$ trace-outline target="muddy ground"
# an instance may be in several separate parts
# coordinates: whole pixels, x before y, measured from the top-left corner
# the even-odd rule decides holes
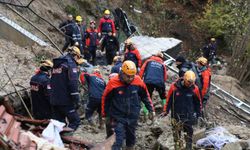
[[[39,59],[43,57],[48,58],[53,58],[59,55],[55,49],[36,46],[23,48],[16,45],[9,41],[0,39],[0,77],[1,75],[0,84],[0,95],[15,91],[8,80],[8,78],[4,72],[3,67],[7,68],[8,72],[13,80],[18,89],[27,88],[29,87],[29,81],[35,70],[38,66]],[[223,101],[212,95],[209,101],[207,109],[210,124],[227,126],[232,133],[243,139],[250,139],[249,122],[245,122],[230,111],[230,105]],[[156,148],[160,145],[156,143],[163,143],[171,149],[173,148],[172,136],[170,122],[169,118],[160,119],[156,117],[157,118],[155,124],[151,125],[144,124],[140,122],[137,131],[137,140],[136,149],[151,149]],[[66,13],[64,9],[66,5],[72,5],[77,6],[75,1],[64,0],[59,2],[57,1],[52,1],[46,0],[44,1],[35,1],[31,6],[37,13],[51,22],[56,26],[64,19]],[[164,36],[169,35],[177,36],[184,40],[187,49],[194,45],[191,43],[197,43],[194,39],[201,39],[197,32],[191,35],[191,41],[186,40],[190,38],[190,30],[194,30],[188,25],[188,21],[192,16],[192,14],[181,22],[175,21],[176,22],[170,20],[169,25],[165,30],[171,28],[170,33],[161,32]],[[225,75],[225,71],[219,75],[213,75],[213,82],[219,85],[241,99],[248,99],[243,89],[239,86],[237,79]],[[30,19],[33,23],[43,30],[47,34],[61,47],[63,46],[64,38],[59,33],[46,23],[32,14],[29,10],[20,8],[17,10],[22,13],[25,17]],[[89,126],[83,118],[82,124],[74,135],[97,143],[102,142],[105,138],[105,130],[100,130],[93,126]],[[46,38],[23,20],[3,5],[0,5],[0,12],[10,18],[17,22],[26,29],[30,31],[46,41]],[[179,16],[183,13],[185,15],[185,8],[174,7],[174,2],[167,6],[171,8],[175,15]],[[109,67],[101,67],[103,72],[103,76],[107,79]],[[14,102],[18,102],[19,100],[14,93],[12,100]],[[144,26],[148,25],[146,22],[154,17],[150,16],[145,19]],[[124,4],[120,1],[114,4],[117,6]],[[96,14],[92,12],[94,14],[87,17],[88,18],[95,18]],[[26,5],[29,0],[23,0],[22,3]],[[84,8],[81,13],[82,15],[87,14]],[[183,24],[189,26],[183,30]],[[150,15],[150,12],[146,12],[147,16]],[[181,33],[185,32],[185,35],[181,35]],[[157,101],[157,96],[156,95],[155,104]],[[199,44],[203,42],[199,40]],[[158,110],[162,109],[158,106]],[[149,26],[148,29],[152,29]],[[91,5],[92,7],[96,5]],[[144,31],[146,33],[150,32]],[[165,143],[161,141],[166,141]]]

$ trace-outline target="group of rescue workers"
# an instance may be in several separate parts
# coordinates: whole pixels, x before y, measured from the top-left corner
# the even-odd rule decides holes
[[[119,43],[115,36],[116,34],[114,23],[110,18],[110,11],[106,10],[97,30],[95,28],[95,21],[90,21],[90,28],[85,31],[85,26],[81,25],[82,19],[79,15],[74,22],[72,15],[68,15],[68,20],[59,26],[65,34],[66,43],[63,48],[64,54],[58,58],[53,59],[53,62],[46,60],[42,61],[39,69],[30,80],[32,101],[33,113],[35,119],[55,119],[67,123],[70,128],[76,130],[81,122],[77,110],[81,101],[79,93],[79,83],[83,84],[87,83],[88,99],[85,114],[85,118],[90,124],[94,124],[93,115],[96,110],[99,115],[99,124],[101,130],[105,121],[107,138],[115,133],[116,140],[112,147],[113,150],[119,150],[122,148],[124,139],[126,140],[126,149],[133,149],[136,141],[136,129],[142,105],[145,113],[152,122],[155,117],[155,110],[151,98],[155,89],[158,93],[162,101],[163,112],[160,116],[167,116],[171,109],[171,121],[173,128],[173,133],[176,149],[181,148],[180,138],[182,130],[187,133],[185,137],[186,143],[186,149],[191,150],[192,148],[193,125],[196,125],[198,117],[204,117],[203,111],[209,98],[209,92],[211,77],[211,72],[207,58],[199,57],[195,63],[190,62],[180,55],[176,59],[176,66],[179,70],[179,77],[170,87],[167,94],[165,85],[167,78],[167,69],[163,62],[164,55],[160,52],[149,58],[142,64],[141,55],[130,38],[125,41],[125,52],[123,56],[116,55],[119,48]],[[96,52],[100,37],[102,41],[101,48],[102,51],[106,50],[107,65],[113,64],[107,84],[102,77],[100,69],[96,68],[90,73],[79,71],[79,66],[88,61],[95,65]]]

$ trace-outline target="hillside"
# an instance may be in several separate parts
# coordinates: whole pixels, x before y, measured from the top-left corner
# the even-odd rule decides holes
[[[140,3],[142,1],[130,1],[127,3],[121,0],[109,0],[105,1],[101,0],[94,1],[88,0],[64,0],[58,1],[44,0],[42,1],[35,1],[31,4],[30,8],[45,19],[57,27],[65,19],[67,11],[74,12],[79,12],[87,23],[91,19],[99,20],[101,13],[104,8],[109,8],[113,9],[119,7],[126,11],[130,20],[138,26],[142,34],[147,35],[161,37],[161,36],[178,38],[183,41],[183,52],[188,55],[185,50],[194,49],[198,49],[204,44],[206,35],[192,27],[192,21],[202,13],[203,7],[203,3],[192,3],[184,5],[175,1],[167,0],[159,5],[150,0]],[[38,62],[43,58],[54,58],[60,55],[55,47],[43,47],[35,45],[33,46],[21,47],[5,39],[0,39],[0,68],[6,68],[13,81],[19,89],[25,88],[29,88],[29,81],[34,72],[39,65]],[[208,123],[211,127],[218,126],[225,126],[229,131],[241,139],[250,140],[250,120],[248,115],[239,111],[234,107],[215,96],[211,95],[208,105],[207,111],[209,120]],[[144,124],[140,122],[137,133],[138,140],[136,145],[136,149],[156,149],[160,146],[164,149],[162,142],[167,141],[166,147],[173,149],[173,141],[167,137],[172,137],[169,116],[163,119],[158,117],[161,110],[158,100],[158,95],[156,94],[154,99],[158,112],[156,122],[152,125]],[[225,72],[220,73],[215,71],[212,78],[212,82],[216,84],[242,100],[249,101],[248,94],[244,88],[242,88],[237,79],[225,75]],[[55,42],[58,47],[62,48],[64,41],[64,37],[54,28],[26,8],[20,8],[11,6],[28,19],[45,33]],[[82,119],[82,126],[76,131],[75,136],[98,143],[105,140],[105,131],[88,125],[86,121]],[[30,32],[47,42],[50,43],[47,38],[12,11],[6,6],[0,3],[0,13],[11,19]],[[0,92],[2,96],[14,90],[10,82],[3,69],[0,70]],[[102,74],[106,79],[109,71],[109,67],[101,66]],[[20,3],[16,2],[17,5],[27,5],[30,0],[22,0]],[[168,87],[172,81],[173,73],[169,72]],[[19,100],[12,96],[11,100],[15,106],[19,104],[14,104]],[[242,119],[238,114],[248,119]],[[135,11],[137,10],[142,11],[142,14]],[[20,108],[15,110],[20,112]]]

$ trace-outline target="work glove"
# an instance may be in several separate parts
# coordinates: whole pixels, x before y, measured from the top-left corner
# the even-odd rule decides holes
[[[155,116],[155,112],[150,112],[148,116],[149,119],[153,121],[154,121]]]

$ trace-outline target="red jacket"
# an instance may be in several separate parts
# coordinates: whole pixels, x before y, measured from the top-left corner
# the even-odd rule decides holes
[[[137,67],[141,67],[142,63],[141,56],[138,50],[138,49],[135,48],[134,50],[130,50],[130,52],[127,48],[124,55],[124,58],[125,56],[124,60],[130,60],[134,62],[136,66]]]
[[[98,35],[97,36],[98,33],[96,29],[90,29],[90,28],[86,30],[86,46],[89,46],[87,47],[92,46],[97,46],[99,44]]]
[[[113,33],[116,33],[114,21],[111,19],[110,18],[106,19],[104,18],[105,17],[101,18],[99,22],[98,31],[99,33],[106,32],[106,33],[110,31]]]
[[[86,82],[87,82],[88,88],[88,93],[89,97],[95,98],[101,100],[102,95],[104,90],[106,86],[106,84],[104,80],[100,74],[99,73],[95,73],[91,74],[85,73],[83,72],[80,76],[81,83],[84,84]]]
[[[193,85],[190,87],[185,87],[183,84],[183,79],[181,78],[172,84],[171,85],[166,98],[166,103],[164,106],[163,111],[169,113],[170,109],[171,111],[171,117],[176,118],[174,119],[179,119],[182,121],[195,119],[193,114],[196,113],[199,115],[201,114],[202,104],[198,86],[194,85]]]
[[[201,96],[202,100],[205,96],[205,95],[209,93],[210,89],[211,75],[211,70],[208,66],[205,70],[201,71],[201,84],[202,82]]]
[[[159,57],[155,56],[151,56],[150,58],[145,61],[141,68],[139,75],[142,79],[144,78],[145,80],[143,81],[147,80],[151,80],[149,81],[153,80],[152,74],[153,75],[158,77],[157,80],[163,80],[161,81],[166,82],[167,78],[167,71],[166,67],[163,62],[163,60]],[[150,65],[151,62],[156,62],[161,65],[160,66],[161,68],[157,67],[159,66],[153,67],[156,65]],[[156,72],[155,71],[158,71],[156,75]],[[162,67],[163,69],[163,70],[161,69]],[[160,75],[157,75],[158,73]],[[154,79],[156,79],[155,77]],[[155,82],[154,80],[153,82]]]
[[[139,118],[141,106],[141,101],[145,104],[146,108],[151,112],[154,111],[154,108],[150,97],[147,88],[145,84],[138,75],[136,75],[133,81],[129,84],[124,84],[124,83],[120,81],[119,75],[115,75],[117,76],[112,77],[108,83],[103,94],[102,99],[102,116],[106,116],[106,114],[118,120],[118,121],[130,119],[134,119],[136,120]]]

